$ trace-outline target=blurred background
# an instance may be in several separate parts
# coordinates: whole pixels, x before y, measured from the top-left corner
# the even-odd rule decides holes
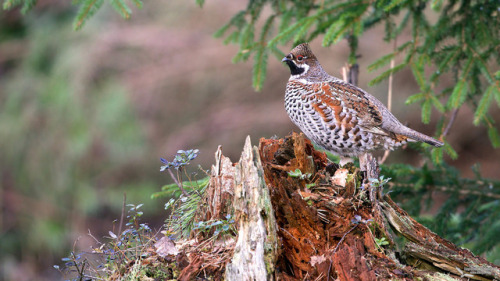
[[[134,9],[131,20],[124,20],[106,4],[80,31],[73,31],[72,24],[77,9],[67,2],[42,1],[24,17],[17,9],[0,13],[0,280],[59,280],[62,276],[52,267],[72,250],[87,251],[97,244],[88,234],[100,239],[116,226],[114,221],[119,219],[125,192],[128,203],[143,204],[144,219],[153,229],[159,229],[167,215],[163,207],[166,200],[150,199],[151,194],[160,190],[161,186],[171,181],[167,175],[159,173],[160,157],[172,159],[177,150],[196,148],[202,152],[193,163],[209,170],[217,145],[222,145],[224,153],[234,161],[238,160],[245,137],[249,134],[256,145],[260,137],[284,136],[296,128],[290,123],[283,106],[284,89],[289,76],[289,70],[275,57],[269,57],[268,77],[261,92],[252,90],[252,62],[232,64],[231,59],[237,52],[237,47],[225,45],[211,35],[246,5],[246,1],[209,0],[202,9],[192,1],[150,1],[140,10]],[[471,112],[464,107],[460,112],[448,138],[460,157],[450,163],[460,169],[464,177],[472,176],[471,165],[480,162],[482,175],[500,180],[500,152],[492,148],[485,129],[472,126]],[[399,119],[413,128],[432,136],[435,124],[422,125],[418,105],[407,106],[403,104],[409,95],[419,91],[409,69],[395,75],[393,111]],[[379,56],[389,53],[392,47],[383,41],[382,30],[367,32],[360,40],[360,85],[381,100],[386,102],[387,82],[368,88],[367,83],[379,73],[367,73],[366,66]],[[322,48],[319,41],[310,43],[324,68],[332,75],[339,76],[348,56],[348,47],[345,41],[330,48]],[[419,165],[421,158],[411,150],[400,150],[391,154],[387,163],[403,162]],[[287,52],[294,46],[282,46],[281,51]],[[493,112],[494,119],[500,120],[500,112]]]

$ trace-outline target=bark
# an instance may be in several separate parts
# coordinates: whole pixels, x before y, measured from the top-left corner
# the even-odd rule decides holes
[[[176,242],[179,253],[166,259],[176,263],[180,280],[194,280],[200,278],[211,280],[437,280],[500,280],[500,268],[433,233],[413,219],[387,196],[382,196],[378,186],[374,186],[367,178],[378,178],[378,168],[374,157],[366,156],[366,173],[351,165],[341,168],[329,162],[325,154],[315,150],[311,143],[301,134],[293,134],[283,139],[261,139],[258,147],[252,147],[248,137],[240,161],[234,164],[218,150],[216,154],[216,164],[212,167],[211,180],[195,217],[197,221],[222,218],[231,213],[236,221],[237,233],[214,240],[207,234],[193,233],[191,241]],[[403,244],[395,242],[396,234],[404,240]]]
[[[242,156],[239,162],[235,168],[235,196],[233,201],[235,215],[238,222],[238,237],[231,260],[226,267],[226,280],[254,280],[258,281],[273,280],[275,270],[274,266],[277,248],[276,225],[275,219],[271,205],[269,192],[262,176],[262,167],[257,148],[252,148],[250,141],[250,137],[247,137]]]

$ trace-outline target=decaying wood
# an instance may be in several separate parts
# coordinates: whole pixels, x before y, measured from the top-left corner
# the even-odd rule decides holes
[[[222,148],[220,145],[215,154],[215,163],[212,167],[209,188],[207,188],[200,204],[200,208],[196,215],[195,221],[208,221],[212,220],[223,219],[225,215],[233,213],[233,203],[235,174],[233,164],[229,158],[222,155]]]
[[[276,223],[270,201],[269,192],[262,176],[263,172],[258,150],[251,146],[250,137],[247,137],[241,158],[235,168],[235,193],[233,204],[235,212],[235,217],[238,222],[238,237],[231,260],[226,267],[226,280],[253,280],[257,281],[274,280],[274,266],[277,249]]]
[[[389,196],[385,196],[384,201],[381,205],[385,216],[395,230],[409,241],[405,246],[403,252],[414,262],[413,266],[418,266],[418,263],[423,263],[434,267],[443,271],[452,273],[459,276],[463,276],[473,280],[500,280],[500,268],[497,266],[488,262],[481,258],[473,255],[469,250],[460,248],[427,229],[412,218],[396,204],[392,200]]]
[[[379,280],[500,280],[500,268],[436,235],[413,219],[386,195],[382,197],[379,189],[368,178],[378,178],[378,168],[375,161],[367,157],[367,172],[362,172],[352,165],[341,167],[329,162],[325,154],[315,150],[312,144],[301,134],[293,134],[283,139],[261,139],[258,147],[252,147],[248,138],[239,162],[234,164],[218,150],[209,185],[197,211],[195,220],[204,221],[224,218],[228,213],[234,217],[237,230],[233,237],[226,235],[220,239],[211,239],[211,233],[193,233],[191,241],[176,241],[177,253],[164,258],[176,264],[180,280],[195,280],[199,278],[210,280]],[[402,245],[394,242],[394,236],[403,237],[406,242]],[[389,245],[379,245],[381,241],[387,241]]]

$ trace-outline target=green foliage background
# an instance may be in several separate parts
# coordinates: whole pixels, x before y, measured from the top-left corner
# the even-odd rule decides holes
[[[336,43],[343,39],[347,39],[351,50],[348,60],[351,64],[356,63],[358,52],[358,39],[365,31],[380,25],[385,25],[385,41],[393,41],[404,32],[411,32],[411,37],[399,43],[391,52],[372,63],[367,69],[374,70],[388,66],[389,62],[400,57],[398,64],[390,68],[371,81],[371,86],[379,83],[395,73],[405,68],[410,68],[421,92],[408,98],[407,104],[419,102],[422,109],[422,122],[429,123],[433,106],[441,116],[437,132],[442,134],[450,112],[457,110],[465,104],[474,109],[474,124],[487,126],[491,143],[496,148],[500,147],[500,136],[494,121],[487,113],[491,105],[500,108],[500,27],[499,3],[495,1],[452,1],[390,0],[368,1],[364,0],[346,1],[294,1],[265,0],[261,1],[249,1],[247,8],[236,15],[215,34],[219,37],[229,32],[224,43],[233,43],[239,45],[239,51],[232,61],[237,62],[247,60],[254,54],[254,67],[253,84],[256,89],[260,89],[266,76],[267,54],[271,53],[281,58],[285,55],[275,47],[279,44],[308,42],[322,36],[322,45],[326,47]],[[456,82],[453,87],[439,87],[444,75],[450,75]],[[435,150],[433,159],[435,163],[442,163],[442,150]],[[448,144],[444,149],[453,158],[456,154]],[[263,12],[267,5],[273,10],[270,14]],[[264,22],[262,27],[258,26],[259,20]],[[432,11],[427,11],[430,5]]]
[[[421,145],[411,145],[420,151],[429,162],[419,169],[406,165],[394,165],[384,166],[383,175],[393,177],[392,193],[415,216],[439,234],[478,253],[489,253],[491,259],[498,261],[500,224],[500,184],[483,178],[475,167],[475,180],[462,179],[458,172],[443,161],[444,152],[454,160],[458,157],[457,153],[445,139],[459,110],[465,107],[472,109],[474,126],[486,126],[491,145],[495,148],[500,148],[500,137],[497,124],[489,113],[491,107],[498,111],[500,104],[500,3],[494,0],[486,1],[403,0],[301,1],[262,0],[251,1],[224,26],[214,34],[218,37],[226,36],[224,42],[238,45],[239,51],[232,61],[238,62],[247,60],[254,55],[253,87],[260,90],[266,77],[268,54],[273,54],[279,59],[285,55],[276,46],[292,42],[294,46],[299,43],[321,40],[324,48],[347,39],[351,51],[347,59],[350,64],[357,63],[359,38],[368,30],[380,26],[384,26],[384,40],[393,44],[394,48],[368,66],[368,70],[386,69],[368,84],[375,85],[404,69],[410,68],[421,92],[407,98],[406,104],[420,103],[422,123],[429,124],[433,108],[439,116],[435,135],[446,142],[444,148],[433,148],[430,152]],[[422,214],[425,207],[430,208],[433,204],[432,192],[445,187],[447,197],[433,218]],[[441,82],[450,77],[454,82],[451,87]],[[401,36],[405,33],[412,36]]]
[[[118,79],[114,67],[92,70],[92,60],[89,60],[90,42],[102,27],[103,17],[112,18],[113,13],[129,19],[133,9],[142,8],[142,1],[73,0],[74,6],[64,5],[52,9],[37,8],[35,0],[4,0],[3,9],[20,9],[27,14],[22,19],[11,20],[16,11],[0,13],[0,42],[11,58],[0,59],[0,152],[2,210],[0,260],[4,273],[16,260],[34,259],[34,263],[65,256],[69,246],[82,232],[82,222],[89,217],[105,217],[109,222],[117,217],[106,217],[111,211],[119,212],[123,191],[136,202],[149,202],[149,196],[157,190],[163,180],[141,177],[160,166],[153,161],[160,157],[147,148],[153,145],[146,137],[136,109],[128,97],[130,90]],[[321,42],[324,48],[347,41],[349,53],[344,59],[352,64],[358,62],[363,36],[376,29],[380,37],[393,46],[368,65],[368,69],[378,73],[371,85],[385,81],[389,76],[410,69],[419,90],[407,99],[407,104],[419,104],[422,123],[429,123],[437,118],[435,135],[446,140],[457,125],[451,126],[459,110],[472,112],[467,122],[484,128],[489,145],[498,148],[500,145],[497,120],[500,105],[500,13],[498,1],[392,0],[362,1],[251,0],[214,34],[225,43],[238,46],[232,62],[253,60],[252,86],[266,94],[266,78],[271,76],[268,69],[276,57],[278,62],[284,55],[283,51],[300,42]],[[498,181],[485,179],[475,166],[473,179],[466,179],[447,162],[461,155],[452,142],[443,148],[431,150],[417,143],[411,147],[420,152],[424,163],[418,168],[408,165],[384,165],[382,174],[392,178],[390,188],[393,197],[414,216],[439,234],[498,264],[500,260],[500,187]],[[237,91],[230,94],[245,96],[233,104],[223,103],[228,98],[218,93],[227,87],[208,79],[199,88],[208,88],[207,92],[197,92],[196,98],[183,104],[182,96],[188,96],[189,91],[178,91],[181,105],[194,106],[200,113],[209,108],[217,110],[224,106],[210,107],[212,102],[235,108],[236,113],[244,112],[237,106],[251,99]],[[171,116],[179,125],[189,127],[189,120],[207,118],[203,114],[188,117]],[[183,65],[196,70],[201,60],[184,62]],[[283,133],[288,129],[270,129],[274,133]],[[171,14],[172,22],[182,20]],[[131,52],[131,54],[146,54],[147,51]],[[154,203],[144,205],[152,210]],[[205,1],[195,1],[202,7]],[[174,147],[173,150],[193,147]],[[233,130],[227,138],[234,138]],[[23,57],[16,56],[16,49]]]
[[[68,249],[85,231],[87,217],[99,217],[112,229],[112,222],[121,208],[123,193],[127,193],[130,202],[149,202],[149,195],[158,188],[159,180],[129,176],[127,182],[117,179],[117,175],[133,170],[133,174],[148,170],[156,170],[156,163],[146,164],[148,149],[125,88],[115,81],[112,73],[103,73],[97,77],[88,77],[92,66],[88,56],[89,46],[84,39],[96,28],[91,27],[77,35],[72,29],[70,23],[74,14],[64,6],[60,11],[45,12],[43,16],[35,17],[30,16],[18,26],[9,26],[8,14],[0,13],[0,43],[5,43],[3,50],[11,49],[12,58],[5,57],[0,72],[0,181],[2,186],[0,196],[2,202],[0,238],[0,280],[8,280],[7,273],[16,270],[16,260],[42,264],[47,268],[35,269],[49,273],[51,281],[59,277],[51,267],[67,254]],[[158,209],[162,202],[151,202],[146,210]],[[23,278],[30,278],[29,270],[25,270]],[[99,233],[100,229],[89,229],[94,233]],[[35,279],[43,280],[43,275]]]

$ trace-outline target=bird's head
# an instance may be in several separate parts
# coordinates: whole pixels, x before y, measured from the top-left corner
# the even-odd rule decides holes
[[[317,60],[307,43],[303,43],[293,48],[287,56],[282,59],[282,62],[285,62],[290,69],[292,77],[301,77],[305,76],[308,72],[310,68],[316,66]]]

